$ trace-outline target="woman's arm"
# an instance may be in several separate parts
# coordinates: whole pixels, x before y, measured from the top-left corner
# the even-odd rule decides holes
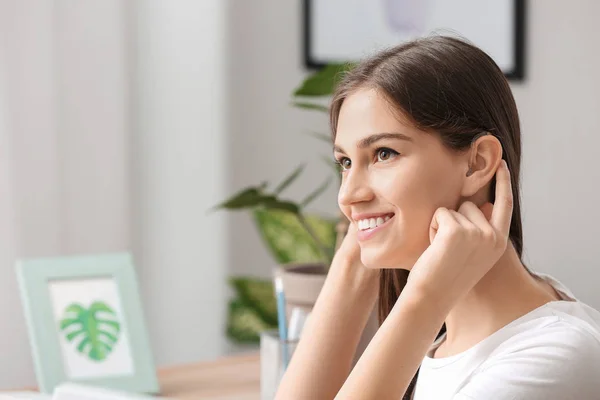
[[[416,372],[426,353],[438,334],[447,313],[439,308],[434,302],[430,301],[424,296],[407,287],[403,291],[386,319],[379,329],[345,383],[335,399],[399,399],[405,392]]]
[[[295,351],[277,392],[276,400],[333,399],[348,376],[357,345],[377,298],[379,271],[366,269],[359,261],[359,252],[354,232],[349,232],[333,261],[323,288],[313,309],[310,317],[302,333],[302,337]]]

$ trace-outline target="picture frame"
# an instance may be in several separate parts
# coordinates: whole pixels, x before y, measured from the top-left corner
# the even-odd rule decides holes
[[[319,69],[330,63],[353,63],[375,52],[418,37],[438,33],[456,35],[468,40],[488,53],[500,67],[510,81],[522,81],[525,77],[526,0],[458,0],[449,2],[438,0],[303,0],[303,56],[304,64],[307,69]]]
[[[18,260],[16,264],[17,277],[27,326],[38,385],[41,392],[51,394],[57,385],[67,382],[86,384],[137,393],[159,394],[159,386],[154,362],[148,337],[137,280],[131,255],[127,253],[102,254]]]

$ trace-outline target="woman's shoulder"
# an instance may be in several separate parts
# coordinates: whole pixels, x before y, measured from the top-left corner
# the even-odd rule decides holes
[[[597,368],[600,363],[600,331],[586,321],[555,311],[553,303],[543,310],[548,314],[532,320],[530,326],[518,331],[514,331],[494,349],[464,383],[459,393],[465,396],[460,398],[510,399],[519,398],[535,399],[550,398],[594,398],[600,391],[600,380],[597,376]],[[578,307],[571,303],[570,307]],[[564,305],[558,304],[559,309]]]
[[[508,351],[513,352],[529,348],[542,349],[546,347],[550,347],[554,349],[560,347],[564,347],[565,351],[573,351],[578,352],[584,349],[588,351],[596,350],[600,355],[600,327],[591,320],[563,312],[558,312],[552,309],[557,305],[547,306],[546,310],[551,314],[524,323],[498,347],[498,352],[504,352]],[[567,305],[571,308],[578,305]]]
[[[546,348],[556,349],[563,347],[565,351],[576,352],[582,351],[595,352],[600,357],[600,312],[577,300],[571,301],[560,300],[550,302],[511,323],[492,336],[498,336],[495,349],[490,355],[490,359],[495,355],[508,352],[513,353],[532,348],[539,350]]]
[[[523,324],[531,323],[532,327],[529,333],[551,340],[556,336],[566,335],[575,340],[578,336],[582,335],[589,340],[600,343],[600,311],[583,302],[577,298],[573,292],[557,279],[550,275],[537,272],[534,274],[552,286],[560,298],[559,300],[549,302],[540,308],[532,311],[520,319]]]

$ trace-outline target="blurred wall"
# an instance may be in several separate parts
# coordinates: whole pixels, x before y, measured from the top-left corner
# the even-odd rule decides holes
[[[0,88],[0,131],[2,160],[0,213],[2,217],[0,281],[0,354],[0,388],[34,384],[33,367],[14,271],[14,258],[62,255],[90,252],[121,251],[130,248],[130,197],[128,132],[130,115],[123,1],[109,0],[100,2],[54,1],[16,1],[2,0],[0,4],[0,48],[4,86]]]
[[[221,154],[225,136],[224,128],[225,68],[224,19],[225,3],[218,1],[141,1],[136,3],[120,0],[85,2],[62,0],[56,1],[0,2],[2,71],[0,93],[0,137],[3,155],[0,174],[2,230],[2,246],[0,326],[5,327],[0,334],[3,358],[0,362],[0,388],[34,385],[33,366],[14,273],[14,258],[133,250],[142,290],[144,309],[157,365],[162,366],[216,357],[223,352],[225,270],[224,214],[209,215],[206,211],[224,197],[226,161]]]
[[[156,362],[161,366],[213,358],[223,353],[224,339],[226,253],[225,240],[225,214],[207,212],[225,197],[225,178],[230,162],[225,146],[227,139],[224,122],[227,112],[225,102],[225,3],[220,0],[181,0],[177,1],[139,0],[133,8],[132,81],[134,89],[133,172],[133,213],[134,247],[140,270],[140,278]]]
[[[563,281],[582,300],[600,310],[600,247],[596,244],[600,236],[600,210],[598,206],[600,174],[597,150],[600,146],[600,50],[598,43],[600,31],[596,16],[600,15],[600,2],[592,0],[581,0],[570,2],[530,0],[527,54],[527,82],[513,85],[514,94],[521,113],[523,140],[523,175],[524,234],[527,264],[534,269],[549,273]]]
[[[267,180],[274,187],[300,164],[306,163],[305,172],[283,193],[284,197],[299,201],[319,186],[333,170],[321,160],[324,156],[333,161],[331,148],[329,144],[308,135],[313,132],[328,134],[328,116],[315,111],[299,110],[291,106],[291,94],[307,74],[301,58],[302,31],[301,20],[301,1],[284,1],[258,0],[253,2],[233,1],[229,11],[229,58],[229,148],[230,155],[229,186],[232,191]],[[229,236],[233,251],[229,255],[232,274],[270,276],[274,262],[260,238],[247,212],[230,213]],[[334,180],[327,191],[311,205],[311,211],[337,217],[337,188]]]
[[[5,387],[11,378],[21,382],[32,381],[32,364],[28,352],[25,334],[24,320],[20,317],[15,320],[13,316],[20,307],[14,273],[12,268],[16,252],[16,245],[14,205],[12,194],[13,190],[12,158],[9,133],[7,103],[7,87],[6,62],[7,56],[3,43],[0,43],[0,222],[0,326],[5,327],[0,334],[1,351],[4,355],[0,365],[0,387]],[[11,373],[12,368],[15,372]]]

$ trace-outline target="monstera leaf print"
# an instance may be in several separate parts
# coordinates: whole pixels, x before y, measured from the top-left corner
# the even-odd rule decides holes
[[[77,351],[94,361],[99,362],[104,361],[112,351],[119,338],[121,326],[118,320],[116,312],[106,304],[99,301],[92,303],[88,309],[77,303],[70,304],[66,309],[63,318],[60,322],[60,329],[65,336],[67,341],[77,346]]]

